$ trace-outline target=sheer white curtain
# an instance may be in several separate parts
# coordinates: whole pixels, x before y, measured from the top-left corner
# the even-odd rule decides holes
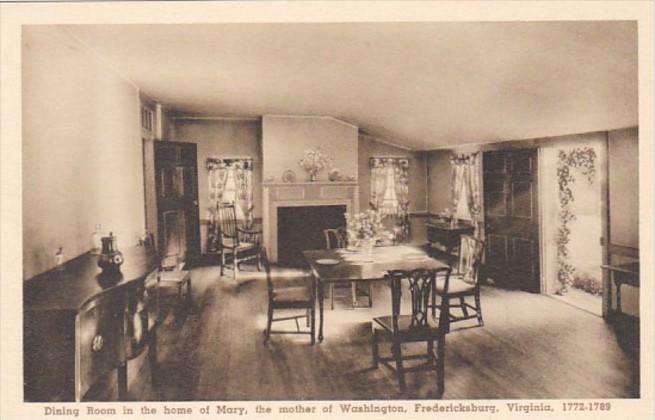
[[[250,158],[210,158],[207,160],[208,178],[209,176],[210,221],[214,222],[213,218],[215,210],[220,203],[231,202],[235,202],[237,218],[241,220],[247,226],[252,225],[253,197],[252,179],[253,167],[253,160]]]
[[[452,188],[453,210],[457,218],[469,220],[480,230],[482,218],[481,174],[481,154],[478,152],[473,154],[463,155],[456,155],[451,158],[452,172]]]

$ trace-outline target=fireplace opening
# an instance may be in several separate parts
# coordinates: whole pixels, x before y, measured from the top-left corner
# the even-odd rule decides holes
[[[323,229],[345,226],[345,214],[347,209],[345,205],[323,205],[321,206],[309,206],[279,207],[277,215],[278,231],[278,264],[285,267],[306,268],[306,263],[301,251],[313,249],[322,249],[326,247]]]

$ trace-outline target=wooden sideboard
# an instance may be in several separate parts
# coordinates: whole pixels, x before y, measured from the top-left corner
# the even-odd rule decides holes
[[[116,369],[119,399],[125,398],[127,390],[127,361],[139,355],[150,342],[151,361],[155,361],[156,324],[159,301],[157,289],[157,261],[155,252],[151,247],[140,246],[123,251],[125,261],[120,272],[113,275],[102,275],[97,265],[97,255],[85,254],[65,264],[62,269],[49,271],[24,282],[23,294],[24,312],[24,401],[82,401],[93,384]]]

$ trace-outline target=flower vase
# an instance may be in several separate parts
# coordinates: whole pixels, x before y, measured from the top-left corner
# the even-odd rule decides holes
[[[376,239],[374,238],[370,238],[366,239],[363,239],[360,246],[360,250],[362,254],[367,255],[372,255],[373,253],[373,249],[376,243]]]
[[[317,172],[315,171],[310,171],[309,174],[309,181],[312,182],[316,182],[317,180]]]

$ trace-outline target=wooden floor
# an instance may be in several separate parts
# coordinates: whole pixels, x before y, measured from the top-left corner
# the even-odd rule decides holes
[[[348,309],[345,302],[339,302],[333,312],[326,308],[326,340],[312,347],[308,336],[274,335],[266,345],[263,340],[266,306],[266,287],[263,273],[244,271],[238,284],[229,277],[220,278],[216,266],[193,269],[193,304],[186,309],[174,308],[172,299],[159,329],[158,348],[159,366],[152,384],[130,384],[130,398],[136,400],[298,400],[436,398],[436,378],[433,372],[407,373],[407,394],[401,395],[393,372],[381,365],[376,370],[371,367],[371,319],[374,315],[390,313],[390,289],[384,284],[374,285],[374,308]],[[546,296],[498,289],[486,285],[481,292],[485,326],[481,328],[454,329],[447,337],[444,399],[629,398],[638,396],[638,345],[628,341],[600,318]],[[146,363],[137,382],[150,377]]]

